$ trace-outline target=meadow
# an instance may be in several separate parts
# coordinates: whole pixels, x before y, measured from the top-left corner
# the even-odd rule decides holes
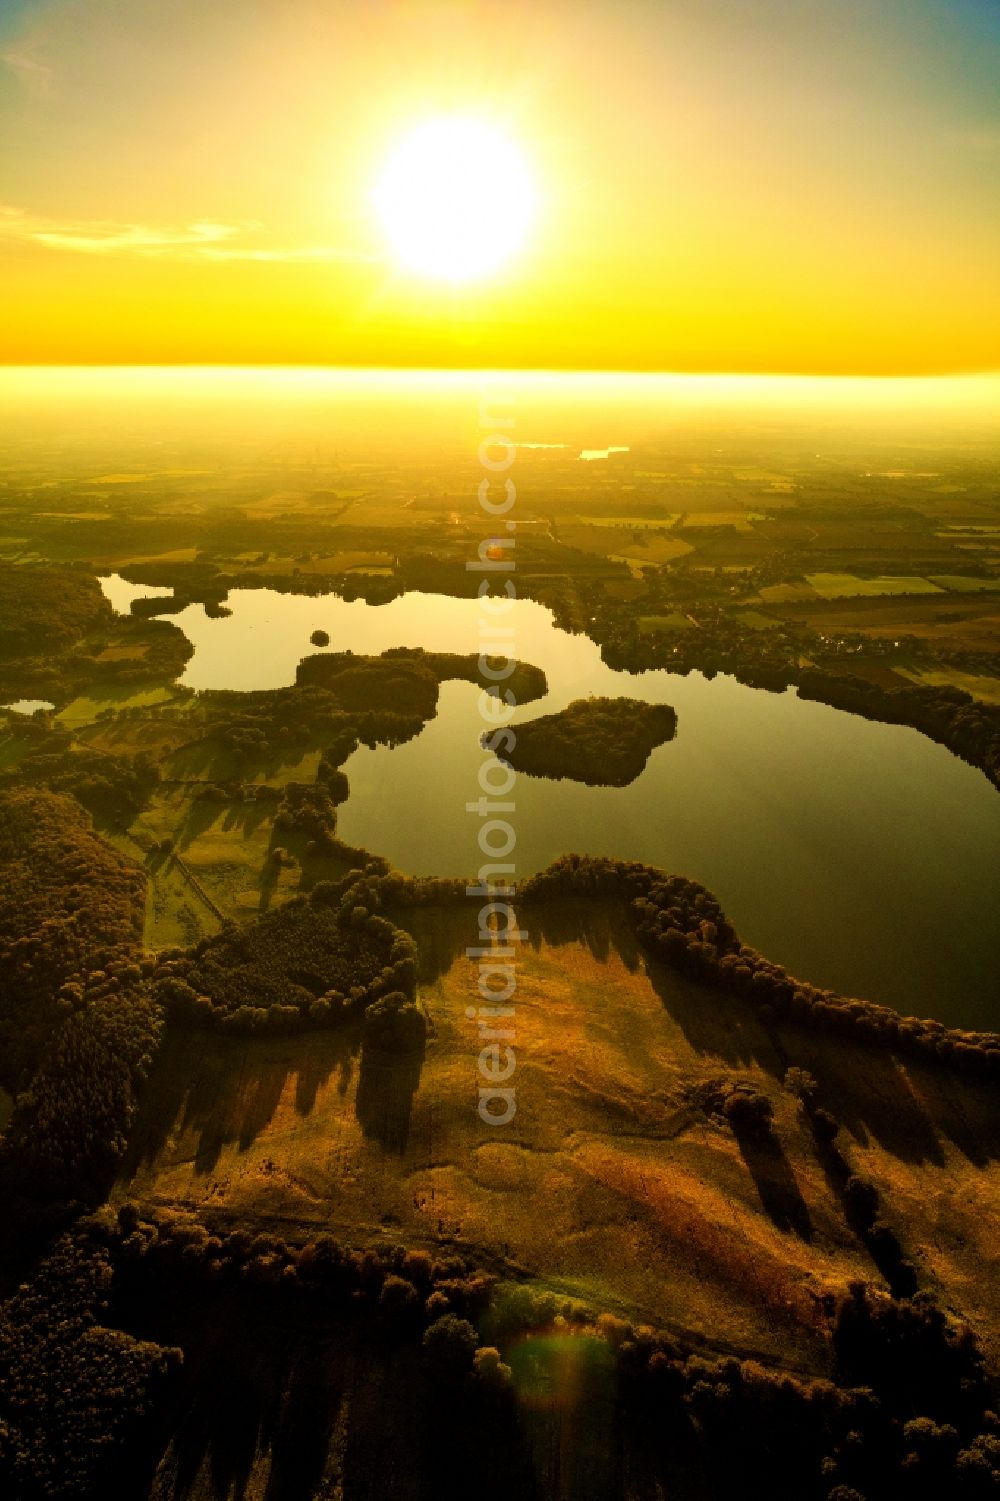
[[[265,1227],[293,1237],[326,1229],[353,1246],[404,1243],[467,1253],[502,1280],[520,1281],[673,1330],[686,1340],[819,1374],[830,1368],[824,1297],[877,1272],[853,1229],[796,1097],[784,1084],[788,1068],[805,1068],[818,1080],[818,1100],[839,1119],[852,1169],[876,1184],[920,1281],[963,1312],[993,1352],[997,1250],[990,1229],[1000,1193],[994,1165],[1000,1146],[1000,1114],[990,1091],[884,1053],[787,1025],[771,1033],[745,1005],[640,955],[623,911],[614,904],[564,900],[518,910],[530,936],[521,953],[516,1001],[517,1114],[508,1127],[490,1129],[476,1113],[477,1032],[465,1015],[477,978],[468,958],[469,916],[453,908],[419,908],[396,916],[416,937],[423,967],[419,996],[430,1026],[423,1065],[404,1060],[376,1069],[359,1058],[359,1038],[351,1032],[254,1040],[172,1033],[157,1061],[115,1199],[194,1213],[216,1231]],[[719,1112],[720,1097],[735,1083],[765,1094],[775,1110],[773,1136],[760,1144],[738,1137]]]

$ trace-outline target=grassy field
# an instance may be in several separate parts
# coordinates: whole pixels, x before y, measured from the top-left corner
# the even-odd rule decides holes
[[[742,624],[756,630],[767,630],[774,629],[777,623],[773,617],[764,614],[760,611],[751,609],[736,611],[733,617]]]
[[[848,573],[828,572],[820,572],[807,575],[808,584],[824,599],[836,599],[857,596],[868,596],[906,594],[932,594],[941,592],[939,586],[922,577],[912,575],[863,578]]]
[[[264,875],[271,839],[273,804],[192,800],[189,789],[165,786],[158,791],[128,831],[132,859],[141,853],[150,876],[146,934],[147,945],[154,949],[192,941],[192,913],[196,923],[195,937],[217,931],[222,917],[240,919],[266,908],[274,898],[289,894],[299,875],[295,867]],[[157,847],[169,839],[172,853],[160,853]]]
[[[147,875],[146,904],[143,935],[143,946],[152,951],[173,947],[186,947],[218,931],[222,925],[216,913],[194,888],[177,860],[153,855],[130,834],[102,830],[103,836],[131,861],[143,865]]]
[[[762,587],[759,592],[760,600],[770,604],[778,604],[817,601],[819,597],[814,589],[806,583],[780,583]]]
[[[423,955],[422,999],[432,1027],[425,1059],[380,1069],[361,1064],[356,1037],[333,1033],[260,1041],[172,1035],[154,1072],[118,1196],[194,1209],[220,1224],[271,1225],[293,1235],[323,1228],[356,1245],[382,1240],[465,1247],[503,1276],[526,1276],[592,1304],[674,1327],[692,1337],[810,1370],[825,1369],[826,1352],[818,1299],[855,1277],[878,1277],[865,1248],[849,1229],[796,1101],[781,1085],[787,1060],[808,1067],[819,1080],[822,1102],[843,1121],[847,1153],[882,1188],[890,1220],[926,1284],[969,1316],[986,1338],[998,1257],[988,1229],[997,1208],[1000,1123],[994,1102],[940,1073],[905,1070],[885,1055],[787,1030],[776,1048],[747,1007],[643,961],[621,910],[567,902],[518,914],[529,930],[516,997],[517,1115],[507,1128],[486,1127],[477,1116],[477,1034],[465,1011],[477,992],[474,962],[465,958],[471,914],[425,909],[407,916]],[[773,1142],[742,1145],[705,1104],[724,1081],[746,1081],[770,1096],[776,1116]]]
[[[905,670],[905,675],[913,681],[934,687],[943,686],[957,687],[984,703],[1000,705],[1000,678],[967,672],[949,665],[938,668],[917,668]]]
[[[933,647],[994,653],[1000,629],[1000,598],[981,594],[917,596],[889,596],[822,601],[810,591],[811,604],[805,597],[795,598],[784,592],[796,589],[795,585],[780,585],[760,590],[761,598],[770,603],[788,603],[781,615],[806,625],[810,630],[827,634],[853,630],[881,638],[916,637]]]
[[[638,631],[643,634],[654,633],[661,630],[685,630],[691,628],[691,620],[678,609],[667,613],[655,615],[643,615],[638,618]]]
[[[110,687],[97,694],[81,696],[71,701],[54,717],[70,726],[76,726],[91,723],[105,710],[138,709],[162,705],[169,703],[176,708],[182,708],[188,700],[188,696],[180,693],[170,686],[161,686],[139,689],[129,685],[117,687]]]
[[[589,524],[571,525],[559,524],[559,538],[563,544],[578,551],[604,556],[623,557],[633,561],[654,564],[660,564],[685,556],[693,550],[691,544],[671,534],[664,527],[644,528],[642,540],[625,541],[618,528],[605,525],[593,526]]]
[[[932,575],[929,580],[943,589],[959,593],[991,591],[1000,592],[1000,576],[975,577],[964,575]]]
[[[731,511],[692,511],[685,514],[681,524],[685,527],[729,526],[741,531],[751,531],[751,520],[745,510]]]

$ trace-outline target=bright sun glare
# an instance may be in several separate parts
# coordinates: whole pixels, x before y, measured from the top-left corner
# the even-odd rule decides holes
[[[396,256],[408,269],[443,281],[464,282],[485,278],[503,265],[520,247],[535,215],[535,190],[529,170],[517,146],[501,131],[484,121],[462,117],[442,117],[417,126],[398,145],[386,163],[374,193],[375,206]]]

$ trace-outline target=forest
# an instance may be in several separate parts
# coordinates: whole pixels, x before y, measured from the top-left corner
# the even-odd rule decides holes
[[[180,675],[193,649],[181,631],[169,621],[114,614],[93,573],[75,566],[19,568],[0,561],[0,699],[39,698],[61,705],[87,690],[170,680]]]
[[[0,1078],[14,1098],[13,1114],[0,1141],[0,1177],[8,1207],[0,1239],[15,1237],[23,1214],[25,1228],[58,1222],[72,1207],[100,1202],[107,1192],[123,1152],[138,1093],[160,1039],[161,1015],[143,980],[148,968],[140,947],[145,878],[94,833],[87,815],[75,800],[33,790],[0,796],[0,865],[5,893],[0,928]]]
[[[654,749],[674,738],[678,715],[669,705],[651,704],[628,698],[611,699],[597,696],[574,701],[560,712],[510,726],[509,730],[483,734],[483,744],[519,772],[558,779],[567,778],[592,786],[626,786],[640,775]]]
[[[300,896],[238,928],[230,924],[215,938],[202,940],[190,951],[162,950],[151,973],[151,992],[173,1023],[219,1025],[226,1031],[286,1030],[309,1026],[333,1026],[366,1012],[375,1002],[396,991],[413,999],[416,971],[413,941],[378,913],[366,908],[357,870],[341,880],[317,883],[308,898]]]
[[[406,1495],[467,1495],[469,1462],[482,1464],[484,1495],[540,1498],[556,1492],[577,1501],[660,1494],[717,1499],[737,1493],[757,1501],[987,1500],[1000,1478],[1000,1437],[981,1351],[967,1329],[925,1295],[891,1298],[857,1282],[827,1304],[833,1377],[818,1379],[770,1370],[754,1361],[684,1349],[665,1331],[635,1324],[608,1309],[527,1285],[503,1284],[465,1259],[395,1246],[357,1252],[326,1235],[294,1245],[271,1233],[214,1232],[191,1218],[146,1214],[129,1203],[82,1221],[48,1253],[34,1280],[0,1307],[5,1365],[0,1471],[11,1496],[37,1498],[104,1495],[126,1483],[134,1495],[146,1495],[164,1432],[177,1432],[175,1462],[190,1470],[213,1444],[220,1487],[247,1484],[247,1438],[262,1425],[275,1433],[275,1479],[288,1501],[306,1501],[322,1483],[332,1414],[366,1388],[343,1384],[341,1351],[378,1373],[379,1405],[349,1430],[346,1475],[392,1494],[408,1475]]]

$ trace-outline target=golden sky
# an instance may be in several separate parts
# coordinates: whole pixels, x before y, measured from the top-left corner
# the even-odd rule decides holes
[[[344,4],[329,0],[3,0],[0,13],[0,361],[14,363],[289,363],[896,374],[1000,369],[1000,7],[987,0],[560,0]],[[517,146],[536,186],[536,217],[519,251],[484,280],[454,287],[406,269],[387,242],[372,201],[387,155],[420,123],[457,114],[487,122]]]

